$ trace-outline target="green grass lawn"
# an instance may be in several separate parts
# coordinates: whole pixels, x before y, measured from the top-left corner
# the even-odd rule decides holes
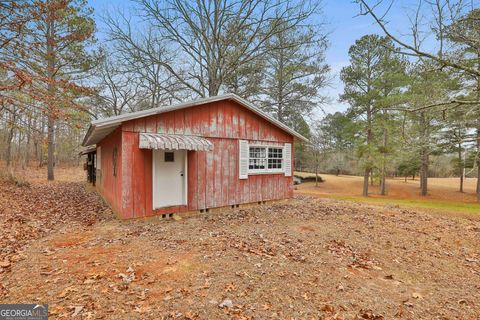
[[[375,204],[390,205],[395,205],[418,208],[425,209],[431,209],[441,211],[450,212],[467,213],[476,214],[480,214],[480,204],[472,203],[466,203],[452,202],[433,200],[419,200],[397,199],[388,199],[372,197],[353,196],[335,195],[322,195],[322,197],[330,198],[340,200]]]

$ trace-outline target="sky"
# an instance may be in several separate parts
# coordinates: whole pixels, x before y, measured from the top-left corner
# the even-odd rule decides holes
[[[358,39],[364,35],[374,33],[383,34],[379,27],[374,23],[372,18],[368,16],[358,16],[359,6],[351,0],[323,0],[323,15],[326,22],[325,31],[329,34],[328,38],[330,44],[326,53],[326,63],[330,65],[331,69],[331,82],[329,86],[323,90],[323,94],[329,97],[329,101],[323,108],[324,112],[320,112],[315,116],[319,118],[324,117],[324,113],[333,113],[337,111],[343,111],[347,109],[347,105],[338,101],[339,94],[343,92],[343,85],[339,77],[340,70],[349,63],[348,52],[349,47]],[[389,12],[388,18],[390,27],[401,34],[407,32],[406,28],[409,24],[408,15],[410,8],[415,8],[419,0],[397,0],[395,5]],[[120,8],[125,11],[130,5],[130,0],[89,0],[89,4],[94,8],[96,17],[99,18],[103,12],[114,9],[115,7]],[[102,30],[100,19],[97,19],[98,29]]]

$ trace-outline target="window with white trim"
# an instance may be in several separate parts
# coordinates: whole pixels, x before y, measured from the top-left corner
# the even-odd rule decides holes
[[[249,146],[249,173],[262,173],[283,172],[283,166],[284,156],[283,147],[273,146]]]

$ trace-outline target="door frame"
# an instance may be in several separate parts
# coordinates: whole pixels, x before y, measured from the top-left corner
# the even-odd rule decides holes
[[[184,157],[184,166],[183,170],[184,174],[183,179],[183,189],[184,193],[183,198],[183,203],[177,206],[188,206],[188,150],[183,149],[175,150],[170,150],[152,149],[152,206],[153,210],[157,210],[163,208],[171,207],[173,206],[155,207],[155,199],[156,189],[155,185],[156,177],[156,158],[158,154],[158,151],[164,151],[162,152],[169,151],[167,152],[174,151],[183,151]]]

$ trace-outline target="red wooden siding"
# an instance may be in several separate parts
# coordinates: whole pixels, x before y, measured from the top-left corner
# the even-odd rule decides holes
[[[293,177],[286,177],[282,174],[266,174],[250,175],[245,181],[238,178],[238,139],[244,139],[253,144],[276,145],[284,145],[284,143],[293,143],[293,136],[280,129],[249,110],[229,100],[226,100],[129,121],[123,124],[121,129],[122,181],[117,178],[116,191],[121,185],[120,192],[113,198],[105,197],[119,208],[124,218],[143,217],[156,214],[187,211],[269,200],[288,198],[293,195]],[[215,145],[212,152],[188,151],[188,182],[188,206],[152,211],[152,151],[138,148],[139,132],[151,132],[199,135],[207,138]],[[102,146],[102,165],[109,157]],[[108,146],[107,137],[100,145]]]
[[[120,127],[102,140],[98,145],[101,149],[101,169],[97,171],[97,180],[96,185],[98,190],[103,196],[112,206],[117,213],[122,215],[121,201],[122,197],[122,179],[124,176],[124,168],[122,168],[122,133]],[[114,148],[117,148],[116,172],[116,176],[113,175],[113,152]]]

